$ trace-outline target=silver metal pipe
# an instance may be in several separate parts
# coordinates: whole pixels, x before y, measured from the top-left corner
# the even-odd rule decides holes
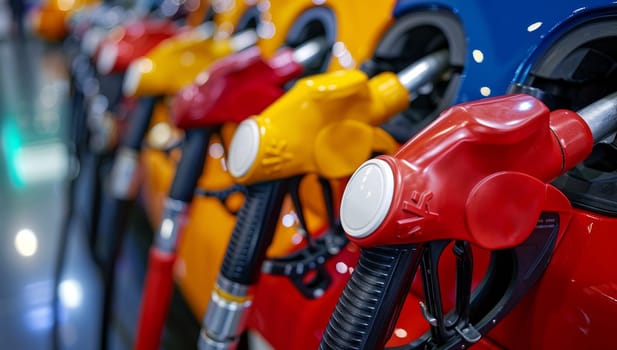
[[[236,52],[240,51],[250,47],[256,44],[258,40],[258,35],[256,31],[252,29],[248,29],[240,32],[232,36],[230,40],[230,45],[235,53]]]
[[[167,198],[164,204],[163,218],[159,227],[158,233],[155,237],[155,243],[157,248],[162,251],[168,253],[174,253],[177,248],[179,234],[184,225],[188,210],[188,203],[178,200]]]
[[[198,34],[201,35],[204,40],[212,37],[215,31],[215,25],[212,21],[208,21],[208,22],[203,23],[193,29],[193,32]]]
[[[234,282],[230,281],[224,277],[219,275],[216,286],[212,292],[210,300],[202,324],[198,346],[199,350],[232,350],[236,348],[242,331],[246,328],[246,324],[248,317],[248,310],[252,303],[251,292],[250,287]]]
[[[123,200],[131,200],[135,199],[137,195],[139,178],[138,167],[139,155],[137,151],[126,147],[122,147],[118,151],[112,167],[110,179],[110,191],[113,198]]]
[[[304,67],[313,66],[321,61],[326,54],[331,50],[331,46],[328,44],[327,40],[323,37],[320,37],[310,40],[294,49],[293,56],[293,60]]]
[[[406,87],[409,92],[414,92],[416,91],[426,84],[432,82],[449,67],[449,54],[447,50],[441,50],[423,57],[398,73],[397,76],[402,85]]]
[[[594,143],[598,143],[617,131],[617,91],[589,105],[578,111],[578,113],[587,123],[593,135]]]
[[[230,340],[226,341],[221,341],[215,340],[210,337],[206,334],[204,329],[201,329],[198,345],[198,350],[234,350],[238,347],[239,339]]]
[[[251,292],[252,286],[243,284],[236,282],[231,281],[223,276],[218,276],[216,283],[220,288],[222,290],[231,295],[242,297],[248,296]]]

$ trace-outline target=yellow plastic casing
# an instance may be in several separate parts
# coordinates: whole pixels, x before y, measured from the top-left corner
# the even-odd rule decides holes
[[[167,95],[165,102],[157,105],[151,126],[174,130],[167,135],[182,133],[169,122],[169,100],[179,89],[193,81],[197,75],[217,59],[233,52],[229,39],[236,25],[247,9],[256,2],[215,0],[211,2],[214,12],[215,34],[208,39],[199,30],[190,31],[164,41],[148,53],[137,65],[143,65],[138,73],[139,83],[133,95]],[[227,243],[235,222],[235,217],[232,213],[239,210],[244,197],[240,194],[233,194],[225,204],[212,197],[196,196],[192,202],[178,250],[178,259],[175,265],[174,276],[183,294],[197,319],[201,317],[206,307]],[[163,205],[171,184],[181,151],[177,149],[168,154],[154,147],[145,147],[141,157],[141,167],[143,171],[142,198],[150,221],[153,227],[158,227],[162,217]],[[224,154],[220,153],[222,140],[215,136],[211,141],[205,166],[198,186],[209,191],[221,191],[231,188],[234,184],[224,165]],[[234,126],[225,127],[229,139]],[[166,144],[165,140],[159,140],[155,143]]]
[[[145,56],[137,60],[130,65],[125,78],[125,86],[133,86],[124,90],[126,95],[139,96],[174,95],[183,87],[191,83],[199,73],[208,67],[212,62],[233,52],[229,40],[213,40],[206,34],[200,30],[193,30],[165,40],[158,45]]]
[[[282,0],[264,0],[262,6],[265,10],[261,12],[261,24],[260,37],[266,40],[261,40],[258,45],[266,55],[275,52],[284,42],[293,24],[302,13],[308,9],[316,7],[315,3],[322,3],[321,7],[331,10],[335,19],[335,28],[336,32],[332,58],[329,63],[327,70],[331,71],[343,68],[347,69],[354,68],[371,56],[379,40],[392,21],[392,13],[395,1],[391,0],[367,2],[360,2],[345,0],[331,0],[325,1],[303,0],[288,1]]]
[[[409,94],[394,73],[382,73],[370,79],[360,70],[341,70],[302,79],[285,95],[269,107],[260,115],[245,121],[245,125],[254,125],[252,137],[234,140],[232,156],[249,153],[255,154],[252,162],[237,166],[234,158],[229,161],[232,175],[241,183],[253,183],[280,179],[307,173],[315,173],[327,178],[335,179],[348,176],[374,152],[390,153],[398,149],[398,144],[383,130],[377,127],[390,117],[406,109],[409,104]],[[255,144],[246,140],[257,140],[258,145],[255,151]]]
[[[230,209],[239,209],[243,196],[237,196],[225,206],[215,199],[204,197],[194,198],[178,251],[178,260],[175,271],[175,278],[195,317],[200,320],[206,308],[235,219],[230,213]],[[380,37],[391,22],[391,13],[394,4],[393,0],[362,4],[345,0],[329,0],[323,5],[333,11],[336,19],[336,55],[333,54],[328,69],[353,68],[370,57]],[[239,1],[213,0],[212,4],[217,25],[216,38],[228,38],[247,6],[257,5],[261,10],[261,20],[266,22],[266,27],[260,27],[258,45],[265,57],[271,57],[285,42],[287,32],[302,13],[315,5],[312,0],[299,0],[251,1],[243,3]],[[149,149],[144,155],[143,160],[146,172],[145,192],[149,193],[148,205],[157,207],[152,218],[154,225],[158,226],[162,205],[173,176],[175,160],[161,152]],[[226,155],[220,155],[220,145],[225,145],[224,149],[228,149],[235,125],[224,125],[222,138],[211,141],[205,172],[200,179],[200,187],[211,191],[231,188],[234,183],[225,165]],[[316,232],[326,225],[326,212],[316,176],[310,175],[301,182],[300,195],[305,206],[305,214],[309,231]],[[281,213],[274,241],[268,252],[268,256],[279,256],[298,248],[303,243],[297,228],[297,219],[291,227],[285,217],[295,217],[291,201],[287,198]],[[340,182],[333,182],[335,197],[339,197],[343,187]],[[271,25],[275,26],[275,33],[263,29]]]
[[[171,136],[182,132],[172,125],[169,118],[169,107],[172,97],[181,85],[190,83],[195,77],[195,64],[191,69],[192,73],[182,72],[175,63],[178,59],[182,63],[182,54],[186,63],[193,63],[199,58],[194,53],[198,51],[205,55],[208,62],[214,61],[213,56],[224,56],[223,52],[230,52],[229,40],[221,40],[214,44],[210,38],[206,39],[203,32],[191,31],[165,41],[152,50],[145,58],[134,65],[134,73],[127,72],[127,75],[132,74],[137,76],[133,79],[139,80],[134,95],[168,95],[161,103],[157,104],[146,143],[150,145],[142,151],[142,165],[144,177],[142,195],[148,199],[144,203],[154,226],[157,227],[160,222],[164,200],[172,181],[176,164],[174,160],[167,154],[159,149],[159,145],[165,145],[168,140],[158,140],[152,141],[152,130],[156,127],[175,131],[164,133]],[[215,32],[219,33],[221,26],[228,27],[227,23],[233,23],[232,28],[251,5],[251,1],[221,0],[214,0],[210,2],[215,14],[213,20],[217,28]],[[227,184],[232,182],[228,174],[224,171],[223,175],[209,175],[224,178]],[[166,79],[171,75],[182,75],[173,81]],[[208,52],[209,47],[217,52],[213,55]],[[207,67],[208,63],[201,63],[198,65]]]
[[[206,16],[211,5],[211,0],[189,0],[183,5],[189,12],[186,18],[186,24],[192,27],[195,27],[203,23]]]
[[[218,39],[225,39],[230,37],[236,31],[238,23],[249,7],[258,5],[258,0],[212,0],[211,5],[214,12],[214,22],[216,26],[216,30],[214,37]]]
[[[200,27],[179,34],[160,43],[143,57],[132,63],[126,73],[124,94],[131,96],[174,95],[182,88],[193,82],[199,73],[208,68],[213,62],[235,51],[229,36],[225,34],[229,23],[237,23],[249,6],[248,2],[240,1],[227,1],[225,7],[221,8],[220,1],[213,1],[215,32],[211,33]]]
[[[174,276],[195,317],[199,319],[206,309],[210,293],[217,276],[235,220],[234,213],[239,210],[243,202],[244,196],[236,191],[223,202],[216,198],[197,196],[193,199],[178,250],[178,259],[175,265]],[[145,156],[141,158],[142,168],[146,170],[142,195],[151,223],[155,228],[160,222],[164,203],[180,153],[173,150],[169,156],[163,152],[150,149]],[[228,190],[234,186],[233,180],[227,171],[225,163],[226,155],[223,150],[228,148],[223,139],[230,140],[236,126],[229,124],[222,129],[222,137],[214,137],[209,145],[208,155],[198,187],[211,192]],[[285,200],[277,228],[277,237],[267,253],[272,256],[280,256],[302,244],[301,235],[296,228],[297,222],[289,226],[289,220],[282,220],[286,216],[295,218],[290,200]],[[318,182],[313,178],[307,178],[301,185],[300,192],[302,198],[316,198],[307,205],[305,212],[309,230],[315,232],[324,226],[325,209],[320,199],[313,195],[320,192]],[[340,196],[342,188],[334,187],[335,195]]]
[[[34,8],[28,15],[28,23],[34,33],[45,40],[52,41],[59,41],[65,38],[68,33],[68,20],[72,14],[88,6],[100,3],[100,0],[46,0]]]

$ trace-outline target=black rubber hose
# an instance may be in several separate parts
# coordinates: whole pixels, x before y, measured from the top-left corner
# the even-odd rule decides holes
[[[103,243],[94,243],[97,244],[95,258],[104,264],[113,249],[105,247],[109,241],[114,241],[118,229],[122,230],[124,225],[119,218],[123,211],[126,211],[127,201],[113,198],[109,195],[96,193],[94,200],[102,202],[93,204],[93,209],[100,209],[100,211],[96,211],[93,217],[92,223],[96,230],[94,234],[96,240],[101,240]],[[127,131],[123,137],[121,142],[121,146],[135,151],[139,151],[148,129],[157,99],[156,97],[148,97],[146,98],[141,98],[134,115],[130,119]],[[107,174],[103,175],[103,170],[99,163],[95,164],[96,170],[96,180],[94,186],[97,186],[97,191],[101,190],[98,186],[104,187],[103,181],[99,181],[98,176],[107,177]]]
[[[121,146],[136,150],[140,150],[142,146],[142,143],[148,130],[149,126],[158,97],[145,97],[140,99],[134,115],[130,117],[127,130],[121,141]]]
[[[238,214],[236,223],[229,241],[221,268],[221,274],[230,281],[245,285],[251,285],[257,282],[265,256],[266,252],[272,241],[278,220],[287,186],[287,181],[271,181],[248,186],[245,201]]]
[[[89,214],[85,226],[88,233],[88,242],[92,257],[99,263],[97,256],[97,238],[102,207],[104,191],[103,187],[104,179],[108,178],[109,168],[113,161],[113,156],[109,155],[103,155],[92,153],[90,165],[91,169],[87,169],[83,167],[83,173],[88,179],[84,181],[88,184],[87,192],[91,200],[87,209]]]
[[[422,250],[421,246],[385,246],[362,249],[359,261],[337,304],[326,329],[319,348],[323,350],[330,349],[383,349],[392,332],[404,301],[420,261]]]
[[[198,181],[203,171],[210,139],[212,132],[212,128],[190,129],[185,134],[185,138],[182,147],[182,152],[169,192],[168,197],[172,199],[182,201],[188,203],[192,201]]]
[[[124,230],[128,216],[129,206],[130,202],[125,200],[119,200],[115,198],[108,197],[103,200],[102,213],[104,214],[100,217],[97,241],[97,256],[102,272],[104,285],[102,314],[100,338],[102,350],[108,349],[108,331],[111,325],[113,309],[113,299],[116,263],[121,249],[121,243],[124,237]]]
[[[96,256],[102,269],[104,285],[103,300],[103,310],[101,326],[101,349],[106,350],[108,346],[108,330],[112,319],[113,299],[116,261],[121,249],[122,241],[124,237],[129,207],[133,200],[118,199],[104,193],[97,225],[96,241]],[[146,97],[140,99],[136,111],[131,117],[126,133],[123,137],[120,146],[137,151],[141,150],[143,141],[148,130],[156,103],[160,99],[156,97]]]
[[[96,221],[96,252],[95,257],[101,266],[106,280],[113,274],[113,261],[119,249],[127,219],[127,213],[129,205],[131,201],[126,199],[119,199],[104,191],[100,195],[99,215]],[[148,97],[139,99],[139,104],[133,116],[131,117],[127,131],[122,140],[122,146],[135,150],[139,150],[148,128],[156,101],[156,97]],[[95,185],[102,185],[100,182]],[[97,169],[97,171],[102,171],[102,169]]]
[[[62,310],[59,292],[59,287],[61,282],[68,250],[68,245],[71,238],[70,231],[72,221],[75,219],[75,202],[76,190],[78,178],[78,173],[70,176],[68,181],[68,185],[65,202],[65,212],[62,221],[58,243],[58,251],[54,265],[53,276],[53,290],[52,303],[53,313],[52,336],[52,350],[59,350],[63,348],[63,344],[60,333],[61,329],[61,312]]]
[[[76,160],[81,161],[84,148],[86,148],[86,134],[87,132],[85,118],[86,120],[85,102],[83,93],[79,89],[75,89],[74,96],[72,100],[71,112],[70,131],[69,142],[75,156]]]
[[[77,184],[81,174],[81,169],[75,174],[72,172],[68,180],[67,194],[65,202],[65,211],[61,227],[56,260],[54,263],[53,278],[54,283],[52,297],[53,320],[52,331],[52,350],[58,350],[63,348],[63,344],[60,333],[61,329],[61,314],[62,308],[59,293],[59,287],[61,282],[67,255],[69,240],[71,239],[70,232],[71,224],[75,218],[75,200]],[[84,95],[76,80],[75,76],[71,76],[71,84],[73,91],[73,97],[71,100],[71,104],[68,134],[68,143],[69,153],[73,161],[78,162],[72,166],[77,166],[81,167],[82,157],[81,140],[83,136],[84,128],[82,121],[84,113]]]
[[[103,198],[101,204],[101,215],[97,227],[96,256],[105,274],[110,270],[111,262],[114,258],[119,248],[123,233],[127,223],[130,201],[114,198],[108,194],[103,194]]]

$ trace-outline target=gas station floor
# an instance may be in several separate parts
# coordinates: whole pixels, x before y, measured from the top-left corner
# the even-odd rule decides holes
[[[47,349],[51,343],[54,318],[52,303],[54,296],[54,271],[57,260],[63,219],[66,208],[67,177],[69,169],[68,153],[64,139],[69,88],[61,52],[55,49],[47,48],[32,40],[20,40],[15,37],[0,42],[0,125],[1,129],[0,196],[2,207],[0,214],[0,275],[4,281],[0,285],[0,343],[3,347],[18,349]],[[83,305],[83,285],[69,282],[64,289],[73,295],[74,303]]]
[[[101,343],[103,286],[102,275],[90,252],[86,223],[91,212],[92,183],[85,174],[93,168],[88,157],[80,164],[70,157],[68,136],[71,93],[65,59],[61,45],[49,45],[32,38],[0,40],[0,204],[0,279],[0,347],[10,349],[98,349]],[[130,226],[117,264],[108,334],[108,349],[131,349],[145,267],[144,263],[151,237],[147,222],[138,208],[132,208]],[[199,323],[190,317],[179,293],[175,293],[164,341],[165,348],[194,348]]]

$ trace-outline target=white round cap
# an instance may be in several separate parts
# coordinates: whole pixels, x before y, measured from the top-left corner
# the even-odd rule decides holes
[[[97,62],[97,68],[100,74],[107,74],[111,72],[116,62],[118,55],[118,49],[117,45],[113,44],[108,44],[102,46]]]
[[[238,178],[246,175],[253,165],[257,156],[260,142],[260,135],[258,123],[252,119],[247,119],[238,126],[231,142],[228,160],[228,168],[232,176]]]
[[[126,96],[133,96],[136,92],[142,75],[140,67],[140,60],[142,59],[138,59],[132,62],[129,66],[124,77],[123,86],[123,94]]]
[[[394,177],[392,169],[385,161],[378,159],[372,159],[362,164],[354,173],[348,183],[343,194],[340,213],[341,221],[343,227],[346,233],[355,238],[362,238],[371,234],[380,226],[387,214],[390,208],[394,191]]]

